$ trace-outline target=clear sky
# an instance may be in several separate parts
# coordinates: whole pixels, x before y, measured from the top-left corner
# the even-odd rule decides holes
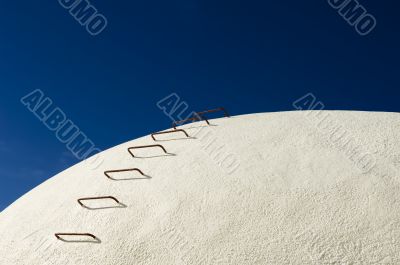
[[[394,0],[382,1],[358,0],[376,18],[377,26],[368,36],[361,36],[325,1],[182,0],[116,1],[90,1],[107,18],[108,26],[97,36],[90,35],[57,0],[45,0],[41,1],[15,0],[0,3],[0,211],[28,191],[50,177],[78,162],[63,144],[20,101],[21,97],[36,89],[40,89],[102,150],[115,145],[169,127],[170,121],[156,105],[158,101],[174,91],[186,102],[192,111],[224,106],[234,115],[248,113],[293,110],[292,102],[310,91],[330,109],[399,112],[399,46],[399,2]]]

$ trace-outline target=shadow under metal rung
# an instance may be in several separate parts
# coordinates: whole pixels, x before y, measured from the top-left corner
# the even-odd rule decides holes
[[[158,141],[155,139],[155,135],[166,134],[174,133],[179,132],[183,132],[186,136],[187,137],[189,138],[190,137],[186,131],[182,129],[174,129],[176,130],[169,131],[165,131],[153,133],[152,132],[151,136],[154,141]]]
[[[89,200],[96,200],[107,199],[111,199],[115,201],[116,203],[121,204],[119,200],[112,196],[101,196],[99,197],[93,197],[81,198],[77,200],[79,204],[83,207],[85,207],[85,206],[82,202],[82,201]]]
[[[175,130],[178,125],[182,125],[187,122],[190,121],[204,121],[209,125],[210,125],[209,121],[207,119],[200,115],[196,113],[195,112],[194,117],[178,121],[174,121],[172,124],[172,126]]]
[[[104,173],[106,177],[113,180],[118,180],[114,178],[109,175],[111,173],[117,173],[126,172],[135,171],[139,172],[142,176],[144,176],[148,178],[149,177],[145,175],[140,169],[136,168],[131,168],[133,169],[125,169],[113,170],[105,171]]]
[[[148,145],[140,146],[130,147],[129,146],[128,151],[134,158],[135,156],[131,151],[131,149],[139,149],[148,148],[157,147],[161,148],[164,152],[165,154],[169,154],[168,153],[165,148],[161,145],[157,144],[153,145]]]
[[[57,239],[65,242],[78,243],[101,243],[101,242],[95,235],[88,233],[56,233],[54,234]],[[95,241],[89,241],[85,240],[79,241],[75,240],[71,241],[72,240],[66,240],[62,238],[64,236],[74,236],[89,237],[93,239]]]

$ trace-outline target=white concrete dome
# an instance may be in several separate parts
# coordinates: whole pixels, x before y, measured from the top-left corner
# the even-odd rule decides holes
[[[266,264],[400,264],[400,194],[398,169],[400,165],[400,114],[390,113],[330,111],[315,112],[288,112],[245,115],[210,120],[211,126],[202,121],[181,126],[191,137],[187,138],[183,132],[156,135],[158,142],[147,136],[125,143],[105,151],[60,173],[23,196],[0,214],[0,265],[117,265],[234,264],[243,265]],[[169,154],[160,148],[132,149],[135,158],[127,151],[128,147],[161,144]],[[109,173],[110,179],[105,176],[104,171],[137,168],[144,172]],[[77,199],[98,196],[114,196],[99,200],[85,200],[78,204]],[[60,235],[60,239],[56,239],[55,233],[90,233],[78,236]],[[102,162],[93,167],[95,158]]]

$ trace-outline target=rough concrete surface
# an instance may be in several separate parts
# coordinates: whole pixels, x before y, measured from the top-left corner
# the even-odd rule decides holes
[[[88,265],[185,264],[189,265],[212,264],[400,264],[400,173],[400,115],[395,113],[349,112],[345,111],[286,112],[244,115],[210,120],[212,127],[200,121],[182,126],[192,138],[187,138],[182,133],[158,135],[155,143],[149,135],[114,147],[97,155],[104,161],[95,169],[84,161],[60,173],[24,195],[0,214],[0,265]],[[148,177],[142,176],[137,172],[111,174],[116,180],[107,179],[103,171],[139,167]],[[158,148],[134,150],[135,158],[128,153],[127,147],[147,144],[162,144],[169,154]],[[77,203],[78,197],[115,196],[121,204],[109,199],[84,202],[86,208]],[[96,240],[85,236],[62,237],[64,241],[56,239],[54,233],[90,233],[96,236]]]

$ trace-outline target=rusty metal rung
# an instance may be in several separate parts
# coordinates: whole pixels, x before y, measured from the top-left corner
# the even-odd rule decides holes
[[[62,240],[61,236],[87,236],[92,238],[96,240],[97,240],[97,237],[92,234],[88,233],[55,233],[55,237],[60,240]]]
[[[201,116],[203,114],[207,113],[211,113],[216,112],[223,111],[226,117],[230,117],[230,116],[226,109],[222,107],[219,107],[219,108],[208,110],[200,112],[196,112],[197,114]]]
[[[100,197],[93,197],[81,198],[77,200],[79,204],[83,207],[85,207],[83,203],[82,202],[82,201],[87,200],[94,200],[107,199],[111,199],[115,201],[116,203],[120,204],[119,199],[118,201],[115,197],[111,196],[102,196]]]
[[[195,113],[194,112],[194,117],[178,121],[174,121],[172,124],[172,126],[175,130],[178,125],[181,125],[189,121],[200,121],[204,120],[208,125],[210,125],[209,121],[206,118],[199,114]]]
[[[153,145],[148,145],[140,146],[130,147],[128,148],[128,152],[134,157],[135,157],[133,153],[129,150],[134,149],[139,149],[146,148],[157,147],[161,148],[164,152],[164,153],[168,154],[168,153],[165,148],[161,145],[157,144]]]
[[[106,177],[110,179],[115,180],[115,179],[110,176],[109,173],[118,173],[123,172],[136,171],[140,173],[141,175],[146,176],[140,169],[136,168],[131,168],[133,169],[127,169],[113,170],[105,171],[104,173]]]
[[[183,132],[186,136],[187,137],[189,138],[190,137],[186,131],[182,129],[174,129],[176,130],[169,131],[165,131],[153,133],[152,132],[151,136],[154,141],[158,141],[155,139],[155,135],[166,134],[179,132]]]

